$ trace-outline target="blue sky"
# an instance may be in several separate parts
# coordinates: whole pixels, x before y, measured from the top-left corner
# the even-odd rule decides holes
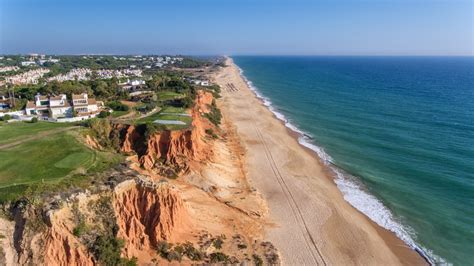
[[[151,54],[212,54],[337,55],[474,55],[474,0],[330,0],[320,1],[312,0],[142,0],[0,0],[0,53],[28,53],[32,52],[68,54],[93,53],[118,54]]]

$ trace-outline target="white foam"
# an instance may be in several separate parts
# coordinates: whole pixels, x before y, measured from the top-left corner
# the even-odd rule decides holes
[[[282,113],[278,112],[269,99],[263,96],[253,84],[243,75],[244,71],[238,66],[241,76],[248,86],[270,111],[274,114],[276,118],[284,122],[285,126],[291,130],[299,134],[298,141],[301,145],[315,152],[325,165],[326,165],[333,171],[335,176],[334,181],[339,189],[342,193],[345,200],[380,226],[394,233],[396,236],[421,255],[431,264],[438,264],[447,265],[448,263],[443,259],[435,255],[432,251],[417,244],[414,240],[416,237],[416,233],[411,227],[404,225],[396,219],[388,208],[379,200],[368,192],[363,185],[357,178],[346,173],[335,165],[331,156],[324,151],[324,149],[314,144],[309,134],[301,130],[291,123]]]

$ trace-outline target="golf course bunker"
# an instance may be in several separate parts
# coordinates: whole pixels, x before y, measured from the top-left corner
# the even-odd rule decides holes
[[[161,120],[157,119],[159,120],[154,120],[153,123],[167,125],[186,125],[186,123],[182,121],[176,120]]]

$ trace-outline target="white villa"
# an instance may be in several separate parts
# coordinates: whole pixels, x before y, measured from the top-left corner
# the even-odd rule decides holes
[[[36,95],[34,101],[29,101],[26,106],[25,111],[25,115],[35,115],[46,118],[47,117],[56,119],[59,118],[70,118],[75,116],[79,117],[90,118],[95,117],[99,112],[99,106],[97,101],[93,98],[88,98],[86,93],[72,95],[72,103],[68,102],[67,98],[65,94],[61,94],[57,96],[50,96]]]

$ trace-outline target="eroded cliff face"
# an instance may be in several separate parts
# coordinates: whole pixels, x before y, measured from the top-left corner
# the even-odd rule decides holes
[[[230,134],[224,134],[214,142],[205,131],[209,129],[217,130],[203,114],[209,113],[213,98],[210,92],[198,91],[193,109],[191,110],[192,124],[189,128],[177,131],[163,131],[148,135],[144,126],[115,125],[109,136],[118,144],[121,151],[135,155],[122,170],[111,170],[107,178],[98,180],[90,191],[57,196],[42,208],[42,214],[46,228],[33,236],[23,232],[24,225],[31,218],[20,216],[14,229],[0,226],[0,232],[9,232],[12,244],[4,256],[9,261],[18,261],[18,265],[30,264],[41,265],[95,265],[103,262],[92,247],[98,236],[104,236],[103,229],[113,227],[113,236],[124,241],[124,247],[120,250],[122,258],[138,258],[138,264],[147,264],[154,261],[167,263],[171,259],[156,251],[162,241],[175,245],[191,242],[196,249],[194,254],[200,254],[199,258],[192,259],[188,254],[185,263],[200,262],[212,263],[219,262],[231,263],[244,262],[251,263],[253,254],[268,258],[269,264],[278,264],[278,256],[272,244],[260,240],[264,224],[265,205],[247,182],[240,157],[241,151],[233,146],[239,146]],[[98,149],[102,148],[94,138],[86,138],[86,142],[91,148]],[[80,224],[79,219],[85,225],[86,231],[79,235],[75,230]],[[232,255],[222,261],[214,261],[220,252]],[[167,169],[174,173],[173,179],[166,178]],[[218,238],[221,242],[222,248],[217,248]],[[98,202],[106,202],[105,207]],[[12,237],[16,231],[18,236]]]
[[[127,257],[143,257],[143,253],[152,253],[158,242],[162,240],[173,242],[179,239],[181,235],[192,227],[185,204],[177,191],[165,183],[157,184],[151,181],[147,183],[142,180],[138,183],[134,179],[123,183],[116,187],[113,198],[113,206],[116,214],[118,229],[118,237],[125,240],[125,246],[123,250],[123,255]]]
[[[94,260],[90,254],[89,254],[84,246],[72,233],[74,224],[69,222],[68,208],[65,208],[56,212],[50,216],[51,225],[48,228],[44,237],[45,244],[44,245],[44,261],[45,265],[94,265]]]
[[[145,135],[145,130],[139,126],[129,125],[120,125],[116,128],[120,131],[122,141],[121,148],[121,152],[132,153],[136,153],[140,164],[143,168],[148,170],[160,165],[171,165],[180,172],[188,170],[193,161],[202,161],[210,157],[212,151],[205,141],[205,130],[213,127],[207,119],[202,115],[209,112],[209,106],[212,102],[213,98],[211,93],[203,91],[198,91],[196,96],[195,105],[191,111],[192,121],[191,127],[187,129],[175,131],[166,130],[159,132],[147,137]]]

